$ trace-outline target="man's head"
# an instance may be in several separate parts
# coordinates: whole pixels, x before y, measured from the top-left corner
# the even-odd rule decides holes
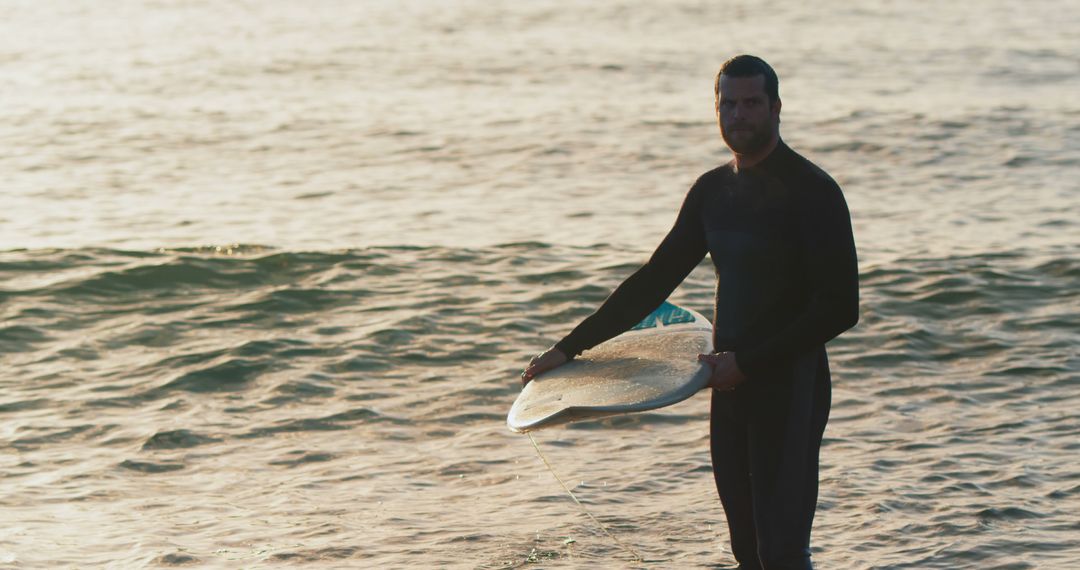
[[[715,79],[716,108],[722,136],[726,144],[737,154],[753,154],[769,147],[774,139],[778,139],[781,103],[778,92],[778,79],[774,70],[762,59],[748,55],[739,55],[723,63]]]

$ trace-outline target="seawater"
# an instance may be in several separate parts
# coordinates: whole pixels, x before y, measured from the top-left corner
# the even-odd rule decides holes
[[[1079,275],[1076,213],[1080,194],[1080,63],[1074,46],[1080,15],[1061,2],[851,3],[651,2],[287,2],[65,1],[6,3],[0,58],[0,160],[5,200],[0,226],[0,567],[628,568],[713,568],[734,566],[711,478],[705,393],[672,408],[539,432],[536,440],[585,506],[646,560],[635,562],[574,506],[522,437],[503,426],[523,364],[586,316],[647,257],[672,222],[687,188],[699,174],[727,160],[712,117],[712,75],[722,60],[741,51],[762,55],[780,72],[784,140],[833,174],[846,192],[859,249],[863,296],[861,324],[830,344],[835,402],[824,445],[813,557],[820,568],[1073,568],[1080,565]],[[706,259],[672,299],[709,315],[712,278]]]

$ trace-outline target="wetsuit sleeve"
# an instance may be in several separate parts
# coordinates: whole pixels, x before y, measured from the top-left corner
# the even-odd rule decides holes
[[[614,290],[597,311],[583,321],[554,346],[572,360],[578,354],[630,329],[661,304],[697,265],[704,258],[707,248],[701,217],[700,203],[703,185],[701,179],[689,191],[673,226],[647,262]]]
[[[822,345],[857,323],[859,300],[857,259],[848,208],[839,187],[829,178],[809,188],[798,213],[801,268],[810,297],[803,310],[784,326],[748,347],[741,347],[736,353],[736,362],[740,370],[751,377],[759,374],[772,363],[787,360],[806,350]]]

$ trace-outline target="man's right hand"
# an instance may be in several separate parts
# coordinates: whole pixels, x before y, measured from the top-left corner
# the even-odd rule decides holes
[[[557,348],[553,347],[534,357],[521,375],[523,386],[540,374],[555,368],[567,362],[569,358]]]

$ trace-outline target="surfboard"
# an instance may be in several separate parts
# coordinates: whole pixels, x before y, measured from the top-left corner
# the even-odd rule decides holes
[[[507,425],[512,431],[522,433],[576,421],[661,408],[687,399],[706,386],[712,369],[696,359],[698,354],[712,352],[712,327],[708,320],[696,312],[666,301],[632,329],[583,353],[577,358],[530,381],[519,394],[507,417]]]

